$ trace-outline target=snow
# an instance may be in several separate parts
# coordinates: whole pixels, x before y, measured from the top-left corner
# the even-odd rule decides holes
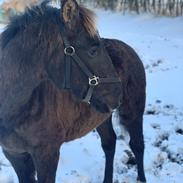
[[[181,183],[183,179],[183,89],[183,84],[182,80],[183,76],[183,17],[173,18],[161,17],[157,17],[150,15],[138,15],[129,14],[123,15],[119,13],[112,13],[108,11],[97,10],[99,32],[104,37],[120,39],[133,47],[141,58],[146,69],[147,79],[147,98],[144,120],[145,156],[144,160],[147,183]],[[61,149],[60,159],[57,174],[57,183],[101,183],[103,179],[104,163],[104,155],[101,148],[98,134],[93,131],[83,138],[64,144]],[[131,153],[128,145],[129,137],[124,141],[121,135],[128,137],[125,133],[119,126],[117,117],[114,113],[113,121],[118,138],[114,166],[114,183],[134,183],[136,180],[136,167],[131,165],[126,164]],[[0,183],[18,183],[15,173],[9,163],[0,152]],[[0,24],[1,31],[4,26]]]

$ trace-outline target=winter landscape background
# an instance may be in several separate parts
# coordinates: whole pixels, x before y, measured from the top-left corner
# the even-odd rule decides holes
[[[147,97],[146,108],[144,116],[144,121],[145,155],[145,160],[144,160],[147,183],[182,183],[183,177],[183,17],[176,18],[155,16],[150,14],[144,14],[138,15],[129,13],[125,14],[101,10],[95,10],[98,16],[98,28],[101,36],[104,37],[120,39],[134,48],[141,58],[144,64],[146,70],[147,82]],[[99,135],[94,131],[82,138],[69,143],[64,144],[61,150],[60,160],[57,173],[57,183],[101,183],[103,178],[104,166],[104,155],[101,149]],[[119,127],[117,114],[113,114],[113,121],[118,138],[114,166],[114,183],[136,183],[136,167],[127,163],[131,155],[128,145],[128,135]],[[18,183],[15,173],[10,164],[0,151],[0,183]],[[0,24],[0,30],[3,31],[5,25]]]

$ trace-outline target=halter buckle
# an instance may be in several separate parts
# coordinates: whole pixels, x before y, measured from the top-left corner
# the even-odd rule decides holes
[[[99,83],[99,77],[98,77],[94,75],[93,77],[89,78],[89,85],[92,86],[97,86]]]
[[[75,54],[75,48],[73,46],[69,46],[64,49],[64,53],[67,55],[72,56]]]

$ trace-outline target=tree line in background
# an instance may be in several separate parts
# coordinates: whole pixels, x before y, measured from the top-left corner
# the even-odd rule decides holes
[[[183,15],[183,0],[79,0],[80,3],[92,5],[92,6],[97,7],[114,10],[115,11],[121,11],[125,13],[125,12],[129,11],[133,11],[139,14],[140,13],[145,13],[147,12],[159,15],[178,16]]]
[[[174,16],[182,16],[183,14],[183,0],[76,0],[82,4],[86,4],[90,7],[99,8],[109,9],[115,11],[120,11],[124,13],[128,12],[129,11],[135,12],[139,14],[142,13],[151,13],[159,15]],[[43,1],[45,0],[6,0],[2,5],[0,10],[6,11],[5,12],[5,14],[9,15],[12,10],[15,12],[22,12],[25,8],[27,6],[38,3]],[[55,2],[60,3],[61,0],[50,0]],[[2,11],[0,11],[0,19],[1,17]]]

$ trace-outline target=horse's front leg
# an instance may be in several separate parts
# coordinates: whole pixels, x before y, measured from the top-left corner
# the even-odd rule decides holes
[[[102,147],[105,154],[106,161],[105,166],[105,174],[103,183],[112,183],[113,181],[113,163],[115,151],[116,141],[116,135],[113,129],[112,122],[112,116],[97,128],[97,132],[99,133],[101,140]]]
[[[19,183],[36,183],[35,174],[35,168],[31,157],[30,154],[26,153],[20,153],[22,154],[9,152],[5,150],[3,150],[3,152],[7,159],[9,160],[13,167],[18,177],[19,181]]]
[[[55,183],[56,172],[59,158],[59,146],[53,146],[50,144],[46,146],[42,146],[34,150],[34,151],[32,154],[33,160],[36,168],[37,174],[38,183]]]

